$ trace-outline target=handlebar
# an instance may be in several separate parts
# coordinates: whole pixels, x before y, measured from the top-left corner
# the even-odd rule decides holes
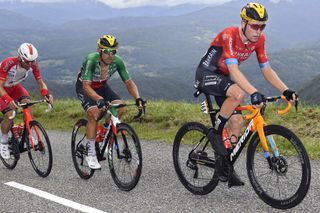
[[[28,108],[28,107],[36,104],[45,102],[48,103],[48,109],[44,110],[47,112],[51,111],[53,107],[53,105],[49,103],[44,99],[39,100],[33,101],[32,101],[24,103],[17,103],[17,106],[22,108],[23,109]],[[17,113],[17,108],[16,111],[15,109],[10,117],[9,115],[9,119],[11,120],[15,117],[18,112]]]
[[[107,106],[103,108],[102,109],[102,110],[98,118],[97,117],[97,121],[101,120],[108,112],[108,110],[110,110],[112,108],[116,109],[124,107],[132,106],[136,106],[136,104],[117,104],[107,103]],[[143,115],[141,114],[145,114],[145,107],[144,105],[141,109],[139,106],[138,111],[138,113],[134,116],[132,120],[134,120],[139,118]],[[147,101],[143,102],[146,103],[146,102]]]
[[[281,99],[286,101],[287,105],[284,109],[276,111],[278,115],[283,115],[287,113],[291,110],[292,107],[292,103],[285,98],[285,96],[272,96],[270,97],[266,97],[264,101],[264,104],[263,108],[265,107],[267,103],[275,102]],[[242,112],[244,110],[252,112],[249,114],[244,116],[246,120],[250,120],[254,117],[260,112],[261,108],[255,108],[251,105],[248,105],[244,106],[240,106],[235,109]],[[298,104],[298,101],[295,101],[295,106],[297,111]]]

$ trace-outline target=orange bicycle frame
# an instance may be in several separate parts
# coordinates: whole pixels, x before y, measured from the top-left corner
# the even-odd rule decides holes
[[[267,144],[267,140],[265,136],[264,129],[263,129],[266,124],[261,114],[261,108],[255,108],[251,105],[247,105],[245,106],[240,106],[235,109],[238,111],[250,111],[251,113],[247,115],[244,116],[245,120],[249,121],[252,120],[252,123],[250,131],[253,132],[257,131],[263,148],[264,152],[269,152],[269,149]],[[287,114],[285,113],[289,112],[292,106],[291,102],[288,102],[287,100],[287,106],[285,109],[281,110],[280,110],[276,113],[279,115]],[[281,96],[281,99],[285,100],[287,99],[283,96]],[[276,147],[275,148],[277,151]]]

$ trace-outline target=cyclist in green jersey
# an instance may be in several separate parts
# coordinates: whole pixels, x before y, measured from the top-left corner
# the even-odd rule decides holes
[[[100,169],[101,167],[96,157],[95,144],[97,120],[101,110],[107,105],[107,102],[116,103],[123,103],[118,94],[113,91],[107,83],[109,79],[114,73],[118,72],[128,91],[135,100],[138,107],[143,107],[144,103],[143,99],[140,96],[137,86],[131,78],[125,66],[123,59],[118,54],[117,56],[118,43],[117,39],[111,35],[105,35],[97,40],[98,47],[97,52],[91,53],[87,55],[83,63],[76,82],[76,89],[77,95],[80,100],[83,107],[87,114],[88,122],[86,128],[86,132],[88,151],[88,155],[86,158],[88,165],[91,169]],[[123,109],[119,109],[118,112],[119,118],[123,114]]]

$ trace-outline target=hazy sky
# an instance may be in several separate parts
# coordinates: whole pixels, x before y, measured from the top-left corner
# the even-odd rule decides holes
[[[111,7],[116,8],[121,8],[134,7],[150,5],[162,6],[166,5],[169,6],[173,6],[186,3],[200,4],[198,3],[207,4],[222,4],[230,1],[232,0],[95,0],[101,2],[102,2]],[[69,1],[67,2],[75,1],[77,0],[20,0],[23,2],[44,2],[42,3],[50,2]],[[290,0],[268,0],[272,2],[287,1],[292,1]],[[7,0],[0,0],[0,2],[5,1],[9,1]],[[256,0],[252,0],[250,1],[254,1]],[[249,3],[250,0],[248,0]]]

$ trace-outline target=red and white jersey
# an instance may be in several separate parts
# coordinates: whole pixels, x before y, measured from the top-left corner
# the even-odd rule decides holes
[[[33,72],[33,74],[36,80],[42,79],[41,78],[40,71],[38,66],[38,62],[31,65],[30,69],[27,70],[23,68],[19,65],[19,58],[17,57],[8,57],[10,58],[5,58],[0,64],[0,80],[4,80],[5,82],[4,87],[8,87],[13,86],[17,84],[27,78],[29,72]]]

